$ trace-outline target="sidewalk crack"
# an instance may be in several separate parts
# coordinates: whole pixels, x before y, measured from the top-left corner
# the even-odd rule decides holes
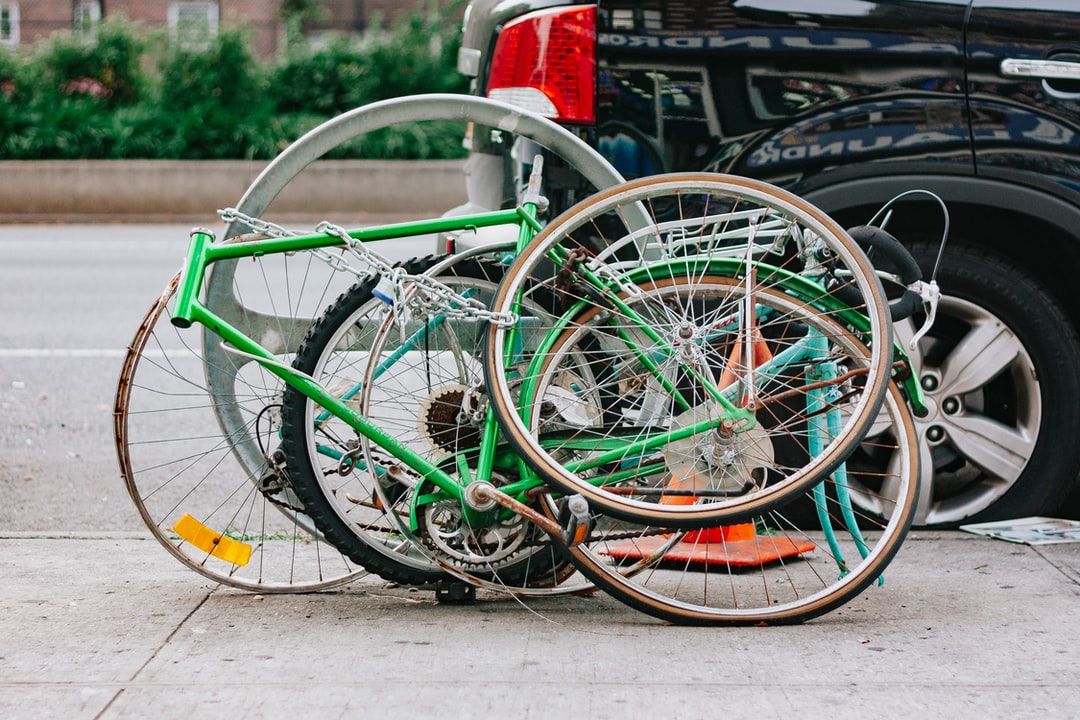
[[[1076,585],[1080,586],[1080,574],[1071,568],[1067,567],[1063,567],[1043,553],[1035,546],[1031,546],[1036,554],[1058,571],[1071,582]]]
[[[188,614],[187,613],[177,625],[145,661],[116,692],[99,712],[94,716],[94,720],[100,720],[126,689],[127,685],[134,682],[145,669],[173,639],[192,616],[198,612],[220,586],[212,587]]]

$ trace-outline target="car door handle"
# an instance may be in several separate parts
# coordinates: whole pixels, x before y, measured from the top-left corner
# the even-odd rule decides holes
[[[1026,77],[1043,79],[1080,80],[1080,62],[1057,60],[1025,59],[1008,58],[1003,60],[1000,65],[1000,71],[1002,75],[1010,77]]]

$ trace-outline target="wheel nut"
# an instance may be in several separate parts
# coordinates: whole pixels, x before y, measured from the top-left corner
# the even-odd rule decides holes
[[[930,442],[938,442],[942,440],[944,436],[944,431],[942,427],[937,425],[934,425],[927,429],[927,437]]]
[[[931,391],[936,390],[939,384],[937,377],[931,375],[926,375],[921,378],[921,385],[924,390]]]
[[[944,400],[942,407],[943,412],[949,415],[955,414],[960,408],[960,402],[958,398],[954,397],[949,397]]]

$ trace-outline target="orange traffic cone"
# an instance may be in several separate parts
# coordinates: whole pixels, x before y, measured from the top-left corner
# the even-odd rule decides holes
[[[665,546],[670,542],[670,536],[650,536],[610,543],[601,553],[614,559],[636,561],[662,554],[658,562],[661,566],[670,565],[693,569],[706,569],[712,566],[722,566],[732,569],[749,569],[771,564],[814,551],[816,544],[807,540],[793,540],[786,536],[757,535],[754,523],[748,522],[687,532],[681,540],[665,550]]]
[[[741,366],[743,341],[735,341],[718,383],[718,388],[722,389],[732,384],[738,379],[735,373],[735,369]],[[757,328],[753,327],[751,331],[753,336],[752,351],[754,367],[759,367],[773,358],[773,354]]]
[[[670,542],[670,536],[654,536],[611,543],[601,553],[618,560],[640,560],[664,553],[660,564],[705,569],[716,564],[736,569],[758,567],[794,557],[813,551],[816,545],[809,541],[794,541],[785,536],[758,536],[753,521],[744,523],[708,528],[687,532],[679,542],[665,550],[665,546]],[[740,365],[742,343],[736,341],[717,385],[722,389],[734,383],[737,378],[734,369]],[[773,355],[756,327],[751,330],[754,338],[752,348],[754,366],[758,367],[772,359]],[[666,488],[673,490],[694,489],[693,473],[672,473]],[[661,504],[682,505],[696,503],[696,497],[686,494],[660,497]]]

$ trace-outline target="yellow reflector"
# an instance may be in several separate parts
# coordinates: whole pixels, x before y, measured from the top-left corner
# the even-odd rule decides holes
[[[248,563],[252,553],[252,547],[245,543],[228,537],[206,526],[189,514],[184,514],[173,527],[174,532],[189,543],[213,556],[238,566],[243,566]]]

